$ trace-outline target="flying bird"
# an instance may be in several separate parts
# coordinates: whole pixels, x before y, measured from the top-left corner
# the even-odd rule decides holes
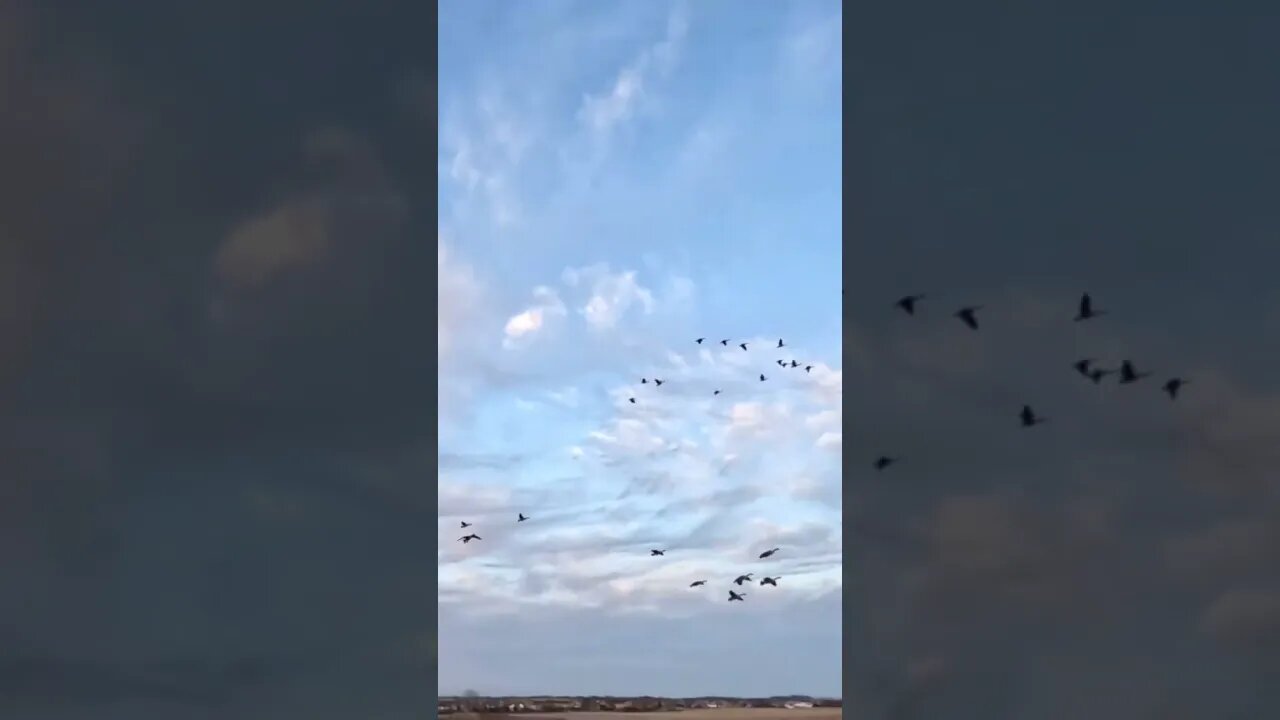
[[[778,366],[783,367],[785,366],[785,362],[783,360],[779,359],[775,361]]]
[[[976,317],[976,312],[984,306],[968,306],[962,308],[953,315],[958,318],[972,330],[978,330],[979,326]]]
[[[663,380],[655,378],[654,381],[657,386],[661,386],[664,382]]]
[[[1086,376],[1096,384],[1099,384],[1105,376],[1115,373],[1116,370],[1097,368],[1092,368]]]
[[[1084,377],[1089,378],[1091,377],[1090,371],[1092,363],[1095,361],[1095,358],[1084,358],[1077,361],[1072,365],[1075,370]]]
[[[1045,418],[1037,416],[1029,405],[1024,405],[1020,413],[1021,426],[1025,427],[1029,427],[1046,422]]]
[[[1097,309],[1093,307],[1091,296],[1087,293],[1083,293],[1080,299],[1077,314],[1074,319],[1077,322],[1086,320],[1106,314],[1106,310]]]
[[[1120,370],[1120,378],[1119,382],[1123,384],[1129,384],[1134,383],[1150,375],[1150,371],[1141,373],[1136,370],[1130,361],[1126,360],[1122,362]]]
[[[780,348],[784,347],[784,344],[783,339],[779,338],[776,348]]]
[[[883,470],[898,461],[897,458],[893,458],[886,456],[881,456],[874,461],[874,468],[878,471]]]
[[[776,553],[780,548],[773,548],[763,552],[759,554],[759,559],[764,559],[769,557]]]
[[[460,524],[462,529],[464,529],[471,526],[473,524],[462,520]]]
[[[651,556],[664,556],[665,552],[664,550],[650,549]]]
[[[472,540],[480,540],[483,538],[473,533],[463,536],[458,539],[465,544],[469,543]]]
[[[813,366],[811,365],[806,365],[805,368],[806,373],[808,373],[812,370]]]
[[[705,338],[704,337],[700,337],[695,340],[696,343],[700,345],[704,342]]]
[[[631,404],[635,404],[636,403],[636,399],[634,397],[630,397],[629,400],[629,401]]]
[[[737,601],[744,601],[745,593],[739,594],[729,589],[729,595],[728,602]]]
[[[698,580],[691,583],[688,587],[696,587],[705,585],[706,580]]]
[[[518,522],[522,522],[528,520],[529,518],[521,513],[519,513],[518,516]]]
[[[647,378],[642,378],[641,381],[642,384],[647,384]]]
[[[752,580],[752,573],[742,575],[738,576],[733,582],[738,585],[741,586],[744,582],[748,582]]]
[[[715,391],[714,389],[713,395],[719,395],[721,392],[721,390],[717,389]]]
[[[767,585],[771,585],[777,587],[777,577],[764,577],[760,582],[761,586]]]
[[[720,345],[728,347],[727,346],[729,339],[723,339],[720,341]]]
[[[740,343],[739,346],[745,352],[748,348],[748,343],[743,342],[745,343]]]
[[[799,363],[797,361],[793,360],[790,363],[790,367],[794,368],[798,367]]]
[[[759,381],[763,382],[767,380],[766,376],[762,373],[759,376]]]
[[[914,315],[916,303],[920,300],[924,299],[925,294],[917,294],[903,297],[896,302],[895,306],[901,309],[909,315]]]
[[[1179,391],[1183,386],[1190,383],[1192,381],[1185,379],[1176,377],[1167,381],[1163,386],[1163,390],[1168,394],[1171,399],[1176,399]]]

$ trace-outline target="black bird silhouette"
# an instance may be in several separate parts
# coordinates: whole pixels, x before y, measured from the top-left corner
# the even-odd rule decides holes
[[[480,540],[483,538],[473,533],[459,538],[459,540],[465,544],[469,543],[472,540]]]
[[[519,513],[518,516],[518,522],[522,522],[528,520],[529,518],[521,513]]]
[[[1138,373],[1130,361],[1126,360],[1122,362],[1120,370],[1120,378],[1119,382],[1123,384],[1130,384],[1138,381],[1150,375],[1150,372]]]
[[[763,552],[758,556],[761,560],[769,557],[776,553],[780,548],[773,548]]]
[[[737,601],[744,601],[745,593],[739,594],[729,589],[729,595],[728,602]]]
[[[781,348],[785,346],[784,345],[783,339],[779,338],[777,346],[777,348]]]
[[[722,391],[718,389],[713,392],[713,395],[719,395],[721,392]]]
[[[696,338],[695,342],[700,345],[704,342],[705,338]]]
[[[1084,358],[1077,361],[1072,365],[1075,370],[1084,377],[1089,378],[1090,376],[1091,365],[1095,360],[1095,358]]]
[[[650,549],[651,556],[664,556],[665,552],[664,550]]]
[[[779,359],[774,362],[781,367],[785,366],[785,364],[783,360]]]
[[[762,372],[759,377],[759,379],[761,382],[766,381],[767,378],[766,377]]]
[[[460,524],[462,529],[464,529],[471,526],[473,524],[462,520]]]
[[[729,339],[722,339],[719,343],[723,345],[721,346],[727,346]]]
[[[1179,391],[1183,386],[1190,383],[1192,381],[1182,378],[1175,377],[1167,381],[1163,386],[1163,390],[1168,394],[1171,399],[1176,399]]]
[[[777,583],[776,581],[780,576],[776,577],[764,577],[760,582],[761,586],[767,585],[771,585],[777,587]]]
[[[752,573],[742,575],[738,576],[733,582],[738,585],[741,586],[744,582],[748,582],[752,580]]]
[[[745,343],[740,343],[739,346],[745,352],[748,348],[748,343],[743,342]]]
[[[661,386],[664,382],[663,380],[655,378],[654,381],[657,386]]]
[[[1091,297],[1088,293],[1083,293],[1080,299],[1077,314],[1074,319],[1077,322],[1104,315],[1108,311],[1094,308]]]
[[[642,384],[647,384],[647,380],[646,378],[642,378],[641,381]]]
[[[631,404],[635,404],[636,403],[636,399],[634,397],[632,397],[628,399]]]
[[[688,587],[696,587],[701,586],[706,584],[706,580],[698,580],[691,583]]]
[[[811,365],[806,365],[805,368],[806,373],[808,373],[812,370],[813,366]]]
[[[879,456],[874,463],[874,468],[879,471],[885,469],[896,462],[899,459],[886,456]]]
[[[916,303],[925,298],[925,294],[917,294],[903,297],[896,302],[895,306],[901,309],[909,315],[914,315]]]
[[[1088,374],[1089,379],[1093,381],[1093,382],[1098,385],[1105,376],[1115,373],[1117,370],[1113,370],[1098,368],[1092,368]]]
[[[972,330],[977,330],[979,327],[976,317],[976,312],[984,306],[968,306],[962,308],[954,314],[958,318]]]
[[[1020,413],[1020,419],[1023,427],[1030,427],[1047,421],[1045,418],[1036,416],[1030,405],[1024,405]]]
[[[799,363],[797,361],[793,360],[790,363],[790,367],[794,368],[798,367]]]

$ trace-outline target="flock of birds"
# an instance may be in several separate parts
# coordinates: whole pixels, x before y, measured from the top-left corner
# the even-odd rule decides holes
[[[1118,367],[1104,368],[1097,365],[1098,358],[1080,358],[1072,363],[1074,370],[1083,377],[1098,385],[1108,375],[1118,375],[1119,384],[1130,385],[1149,377],[1153,373],[1139,371],[1129,359],[1123,359]],[[1108,311],[1095,307],[1091,295],[1086,292],[1080,296],[1074,322],[1082,322],[1105,315]],[[974,332],[980,329],[977,314],[984,306],[973,305],[960,308],[952,314]],[[1048,418],[1040,415],[1028,404],[1024,404],[1017,416],[1022,428],[1029,428],[1048,422]],[[915,316],[917,305],[926,298],[926,294],[914,294],[902,297],[893,305],[910,316]],[[1171,377],[1160,387],[1172,400],[1176,400],[1182,388],[1190,383],[1189,379],[1181,377]],[[900,458],[882,455],[873,462],[874,470],[881,471],[900,460]]]
[[[792,358],[775,360],[776,365],[785,369],[803,369],[806,374],[811,373],[815,366],[810,363],[802,363]],[[740,588],[747,583],[754,582],[754,573],[750,572],[736,576],[731,582]],[[777,587],[782,575],[762,576],[758,582],[761,587],[769,586]],[[727,601],[732,602],[744,602],[747,593],[729,588]],[[661,387],[666,381],[659,378],[642,377],[639,384],[646,386]],[[484,539],[473,531],[458,538],[459,542],[466,544]],[[774,547],[759,553],[757,560],[767,560],[775,556],[782,548]],[[667,549],[650,549],[649,557],[665,557]],[[689,584],[689,588],[706,587],[707,579],[698,579]],[[735,345],[744,352],[748,351],[750,343],[740,342]],[[774,350],[787,348],[784,340],[779,338]],[[519,512],[516,523],[525,522],[531,518]],[[694,340],[695,344],[703,346],[709,338],[699,337]],[[720,346],[729,347],[732,339],[726,338],[719,341]],[[761,371],[758,376],[758,382],[766,382],[770,379]],[[471,522],[461,521],[461,529],[465,530],[473,526]],[[637,398],[631,395],[628,399],[629,404],[637,405]],[[713,390],[712,396],[722,395],[722,390],[718,388]]]
[[[1118,375],[1118,383],[1127,385],[1137,383],[1153,373],[1139,371],[1129,359],[1122,360],[1118,367],[1106,368],[1097,365],[1098,359],[1090,357],[1077,360],[1071,365],[1077,373],[1096,384],[1111,375]],[[1106,310],[1095,307],[1089,293],[1084,293],[1080,298],[1074,320],[1081,323],[1107,314]],[[980,329],[978,314],[984,307],[980,305],[968,305],[955,311],[952,315],[974,332]],[[1029,428],[1046,423],[1049,419],[1040,415],[1028,404],[1024,404],[1017,416],[1022,428]],[[915,316],[918,306],[927,296],[923,294],[912,294],[900,298],[893,305],[909,316]],[[1191,381],[1181,377],[1171,377],[1160,388],[1172,399],[1176,400],[1181,389]],[[794,359],[778,359],[774,362],[782,369],[803,369],[807,374],[813,370],[814,365],[801,363]],[[875,459],[872,465],[876,471],[883,471],[902,459],[898,457],[882,455]],[[754,573],[748,572],[735,577],[731,583],[739,588],[753,581]],[[745,602],[746,593],[729,588],[728,602]],[[657,378],[643,377],[639,380],[641,385],[660,387],[667,381]],[[780,575],[761,577],[758,585],[777,587]],[[457,539],[464,544],[484,539],[473,531]],[[759,553],[758,560],[768,560],[781,550],[776,547]],[[650,549],[650,557],[665,557],[667,549]],[[703,578],[690,583],[689,588],[704,587],[708,581]],[[749,342],[741,342],[736,344],[744,353],[749,350]],[[516,523],[529,521],[529,516],[519,512]],[[774,349],[779,351],[787,346],[780,337]],[[727,338],[719,340],[719,344],[727,348],[733,340]],[[693,341],[701,347],[708,339],[700,336]],[[757,381],[766,382],[769,378],[761,371]],[[473,524],[462,520],[461,528],[465,530]],[[637,398],[631,395],[627,401],[633,405],[637,404]],[[712,394],[716,397],[722,393],[721,389],[715,389]]]

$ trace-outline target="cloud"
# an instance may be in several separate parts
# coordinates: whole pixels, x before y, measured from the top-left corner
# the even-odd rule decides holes
[[[600,263],[580,268],[567,268],[562,275],[563,282],[571,288],[585,287],[590,295],[579,311],[590,328],[600,331],[614,329],[622,317],[635,306],[645,314],[652,313],[655,306],[653,292],[638,283],[636,271],[612,272],[607,264]]]
[[[566,307],[555,290],[545,286],[538,286],[533,290],[534,304],[508,319],[504,329],[504,347],[512,348],[529,339],[543,329],[546,321],[553,316],[564,316],[567,312]]]
[[[616,126],[629,120],[643,96],[650,78],[666,76],[672,70],[677,62],[682,43],[688,30],[688,22],[682,8],[678,7],[668,17],[665,35],[660,41],[642,51],[638,57],[621,69],[608,90],[602,93],[584,96],[579,112],[579,119],[596,134],[606,135]]]

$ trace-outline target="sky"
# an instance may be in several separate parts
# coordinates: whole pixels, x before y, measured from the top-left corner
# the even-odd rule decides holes
[[[442,694],[758,695],[795,693],[841,695],[841,222],[841,6],[837,1],[798,0],[749,5],[727,2],[444,2],[440,8],[438,192],[439,394],[439,689]],[[751,572],[743,603],[727,602],[733,578]]]

